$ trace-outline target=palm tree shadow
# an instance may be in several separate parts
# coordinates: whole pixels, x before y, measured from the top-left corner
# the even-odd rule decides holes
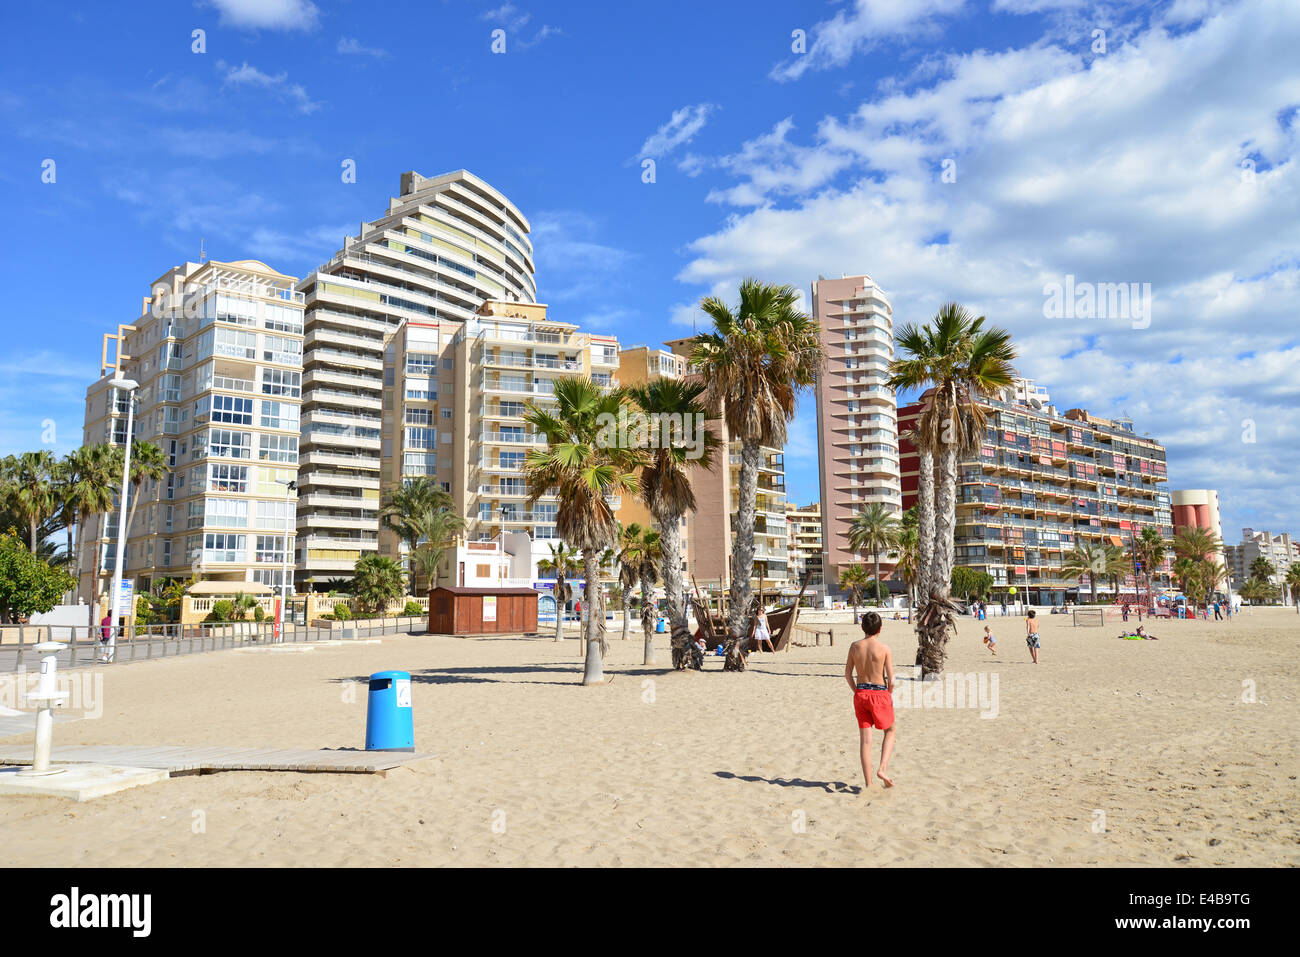
[[[715,771],[715,776],[726,779],[731,779],[754,783],[765,783],[782,787],[815,788],[823,790],[827,793],[856,794],[861,792],[861,787],[857,785],[850,785],[841,781],[830,782],[826,781],[813,781],[800,778],[766,778],[754,775],[738,775],[731,772],[721,771]]]

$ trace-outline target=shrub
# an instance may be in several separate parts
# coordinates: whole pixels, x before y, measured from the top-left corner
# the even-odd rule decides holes
[[[254,620],[257,622],[263,622],[266,618],[266,613],[261,604],[254,606]]]
[[[215,602],[209,615],[206,620],[210,622],[214,622],[219,623],[232,621],[235,611],[234,603],[229,600],[222,599]]]
[[[319,618],[323,620],[327,620],[331,621],[336,620],[335,615],[331,612],[320,613]]]
[[[407,601],[401,614],[406,617],[418,617],[425,615],[425,609],[418,602],[412,601]]]
[[[353,616],[349,605],[345,603],[340,603],[334,607],[334,616],[337,620],[344,621],[350,620]]]

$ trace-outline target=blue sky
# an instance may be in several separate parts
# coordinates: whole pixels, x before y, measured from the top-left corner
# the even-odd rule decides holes
[[[134,317],[149,281],[184,259],[254,257],[299,276],[328,259],[359,222],[379,215],[408,168],[429,175],[466,167],[507,193],[533,222],[540,294],[556,315],[637,344],[688,334],[699,297],[728,291],[747,273],[807,287],[816,274],[869,273],[892,295],[897,322],[923,321],[946,299],[958,299],[1012,330],[1022,350],[1021,370],[1046,384],[1058,405],[1129,416],[1170,447],[1170,487],[1219,487],[1230,542],[1243,524],[1298,532],[1296,374],[1300,185],[1296,167],[1300,4],[1283,0],[1080,3],[1076,0],[843,0],[839,2],[399,2],[380,5],[319,0],[202,0],[192,3],[6,3],[0,10],[0,192],[9,227],[0,238],[7,350],[0,360],[0,454],[50,443],[60,453],[80,442],[83,388],[96,375],[101,334]],[[1150,282],[1154,301],[1148,327],[1106,317],[1046,318],[1043,287],[1068,275],[1082,282]],[[802,404],[786,460],[794,499],[817,497],[811,401]],[[642,183],[641,158],[656,159],[656,182]],[[341,182],[343,161],[356,161],[357,183]],[[492,30],[505,30],[506,52],[492,53]],[[193,53],[192,31],[202,29],[207,52]],[[805,52],[793,52],[793,30],[806,31]],[[43,161],[54,160],[55,182],[42,182]]]

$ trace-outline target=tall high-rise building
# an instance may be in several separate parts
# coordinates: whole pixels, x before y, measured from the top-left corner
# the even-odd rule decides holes
[[[987,419],[983,443],[976,453],[960,461],[955,538],[956,564],[989,572],[997,589],[1016,587],[1034,604],[1061,605],[1072,594],[1090,594],[1089,586],[1065,575],[1062,564],[1077,543],[1122,547],[1131,556],[1133,540],[1147,527],[1154,527],[1166,541],[1174,536],[1169,494],[1160,488],[1166,480],[1166,452],[1158,442],[1135,432],[1131,421],[1102,419],[1078,408],[1059,413],[1031,380],[1020,380],[995,398],[981,400]],[[901,441],[904,506],[916,504],[920,458],[912,442]],[[929,395],[898,410],[899,427],[905,431],[915,428]],[[1132,594],[1137,586],[1131,577],[1120,582],[1120,591]],[[1098,594],[1113,594],[1111,583],[1098,577]],[[1168,574],[1168,558],[1155,575]]]
[[[460,325],[474,319],[480,306],[489,299],[535,303],[536,289],[528,220],[504,195],[474,175],[462,170],[429,179],[413,172],[402,173],[400,197],[390,199],[387,212],[346,239],[342,251],[298,284],[306,303],[301,477],[302,507],[299,512],[298,576],[306,581],[349,575],[359,556],[380,550],[379,510],[385,488],[411,475],[428,475],[451,490],[457,458],[454,437],[457,373],[453,341]]]
[[[877,502],[895,512],[902,512],[903,496],[900,473],[896,395],[886,384],[894,349],[891,304],[878,285],[865,275],[833,279],[820,278],[812,283],[812,316],[819,323],[825,362],[816,387],[817,438],[820,467],[820,502],[822,513],[823,571],[827,582],[837,582],[841,568],[865,560],[847,543],[851,519],[865,506]],[[882,562],[882,573],[892,566]]]
[[[184,263],[154,281],[138,318],[105,337],[100,378],[87,391],[84,443],[123,445],[127,439],[127,395],[109,384],[114,375],[137,381],[134,439],[161,447],[166,474],[139,485],[123,574],[141,592],[158,580],[189,577],[277,585],[287,555],[290,567],[295,524],[295,499],[288,486],[298,472],[304,296],[294,289],[295,280],[254,259],[235,262]],[[79,531],[82,595],[100,596],[114,571],[118,534],[117,508],[105,515],[91,516]]]

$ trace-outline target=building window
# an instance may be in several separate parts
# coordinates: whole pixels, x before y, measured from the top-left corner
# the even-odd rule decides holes
[[[203,562],[241,562],[245,560],[246,544],[246,536],[242,534],[214,533],[208,533],[203,536]]]
[[[298,463],[298,436],[260,434],[259,439],[259,460],[292,463]]]
[[[265,428],[284,429],[297,431],[299,424],[299,406],[295,403],[265,400],[262,402],[261,419],[261,426]]]
[[[438,355],[429,353],[417,353],[411,352],[406,355],[406,376],[430,376],[438,370]]]
[[[224,395],[212,395],[211,400],[211,415],[212,421],[217,422],[241,425],[252,425],[253,399]]]
[[[262,390],[263,394],[298,398],[301,394],[301,373],[292,371],[272,369],[264,369]]]
[[[208,490],[214,492],[237,493],[243,493],[247,492],[248,467],[222,464],[212,463],[209,465],[208,482]]]
[[[286,561],[285,542],[285,536],[269,536],[257,535],[256,540],[255,562],[260,563],[282,563]]]
[[[208,455],[212,457],[241,458],[251,458],[251,450],[252,446],[251,433],[224,429],[212,429],[208,434]],[[198,447],[198,436],[196,436],[196,453],[201,451]]]

